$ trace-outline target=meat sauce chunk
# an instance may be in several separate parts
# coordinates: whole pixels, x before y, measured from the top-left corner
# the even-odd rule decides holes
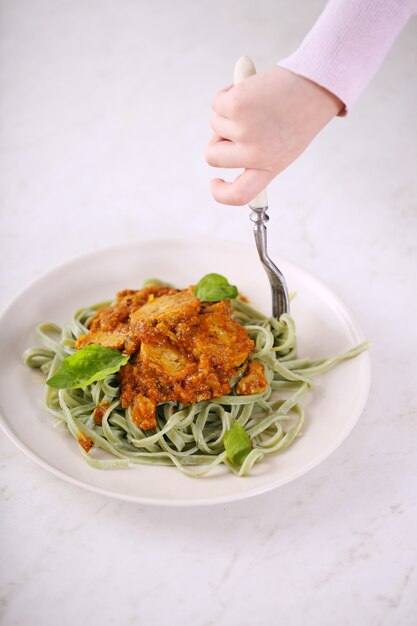
[[[92,320],[87,334],[80,337],[76,343],[76,348],[80,349],[86,345],[93,343],[124,351],[130,355],[135,352],[136,344],[135,338],[131,335],[130,318],[131,314],[138,309],[154,299],[162,296],[175,294],[179,291],[169,287],[153,286],[136,291],[132,290],[125,290],[118,293],[114,304],[99,310]]]
[[[231,393],[230,381],[253,352],[254,345],[245,328],[232,319],[231,302],[203,303],[195,297],[192,288],[180,291],[165,287],[150,287],[139,291],[124,291],[119,293],[114,304],[97,312],[90,325],[89,332],[77,341],[76,348],[93,343],[116,348],[132,355],[129,363],[120,369],[122,408],[131,407],[131,419],[142,430],[156,428],[156,408],[158,404],[170,401],[187,404]],[[242,383],[246,375],[241,380],[241,389],[255,385],[255,381]],[[261,380],[259,371],[256,376],[258,387]]]
[[[265,378],[264,369],[263,365],[258,360],[253,360],[248,365],[248,367],[245,373],[236,386],[236,390],[239,395],[248,395],[260,393],[267,388],[268,384]]]

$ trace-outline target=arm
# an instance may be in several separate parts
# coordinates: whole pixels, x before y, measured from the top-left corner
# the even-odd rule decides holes
[[[412,14],[417,12],[417,0],[330,0],[312,29],[305,38],[300,46],[292,55],[280,61],[279,65],[311,80],[332,92],[344,103],[347,109],[353,105],[377,71],[394,42]]]

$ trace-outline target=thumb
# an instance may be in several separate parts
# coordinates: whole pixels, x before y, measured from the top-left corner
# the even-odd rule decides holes
[[[260,192],[264,189],[275,176],[275,174],[267,170],[245,169],[243,173],[238,176],[231,182],[227,182],[222,179],[216,178],[211,181],[211,191],[214,198],[217,202],[228,205],[240,206],[248,203]]]

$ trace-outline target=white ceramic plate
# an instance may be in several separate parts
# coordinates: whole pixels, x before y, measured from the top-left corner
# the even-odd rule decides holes
[[[23,366],[21,356],[25,348],[36,343],[35,326],[42,321],[52,321],[63,325],[77,308],[113,297],[116,292],[125,288],[139,288],[145,278],[160,277],[181,287],[194,283],[206,273],[217,272],[224,275],[266,313],[271,309],[269,284],[257,257],[255,247],[201,240],[145,242],[97,251],[74,260],[46,274],[27,287],[7,308],[0,319],[0,343],[3,349],[0,364],[0,423],[7,434],[19,448],[42,467],[79,486],[110,496],[146,504],[182,506],[213,504],[241,499],[268,491],[293,480],[318,464],[340,445],[361,415],[368,395],[370,382],[370,361],[367,352],[316,378],[315,389],[302,401],[308,413],[302,437],[281,454],[271,455],[254,467],[250,477],[238,478],[222,465],[203,479],[187,478],[173,467],[133,466],[127,470],[100,471],[89,467],[81,457],[77,443],[63,427],[52,428],[52,418],[43,407],[43,385],[41,375]],[[298,292],[291,309],[297,325],[299,354],[317,358],[343,351],[365,339],[357,323],[337,296],[310,274],[288,262],[272,255],[286,277],[290,291]]]

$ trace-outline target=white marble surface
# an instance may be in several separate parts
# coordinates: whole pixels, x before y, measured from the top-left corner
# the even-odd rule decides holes
[[[305,476],[273,493],[231,505],[190,510],[149,508],[106,499],[64,483],[27,460],[3,435],[1,439],[2,528],[1,621],[5,626],[95,624],[126,624],[220,626],[271,624],[323,626],[410,626],[416,624],[417,420],[417,299],[416,104],[417,19],[402,32],[384,65],[350,116],[333,122],[297,162],[270,187],[270,239],[282,255],[309,269],[334,288],[355,312],[373,345],[373,386],[367,409],[351,435],[329,459]],[[324,5],[322,0],[203,1],[53,0],[3,0],[0,29],[1,207],[1,301],[3,305],[23,286],[44,271],[80,253],[122,241],[184,235],[251,241],[247,209],[217,206],[208,193],[210,170],[203,162],[203,150],[209,131],[210,97],[230,80],[235,59],[243,53],[251,54],[260,69],[272,64],[295,47]]]

